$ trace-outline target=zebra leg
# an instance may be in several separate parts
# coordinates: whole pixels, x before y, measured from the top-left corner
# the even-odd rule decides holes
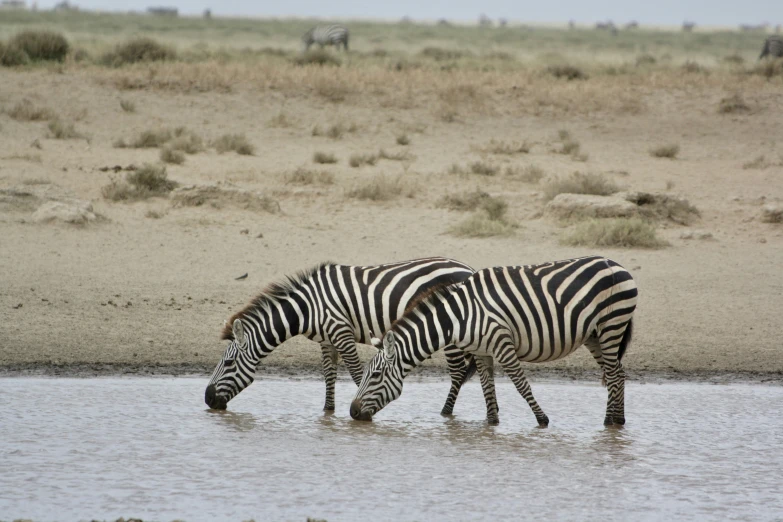
[[[326,384],[326,396],[325,400],[324,411],[334,411],[335,407],[335,392],[336,370],[336,366],[338,355],[337,351],[333,346],[325,344],[321,344],[323,372]]]
[[[486,356],[474,356],[476,361],[477,371],[478,371],[487,409],[487,422],[491,425],[499,425],[499,409],[496,396],[494,381],[494,376],[493,361],[492,357]]]
[[[595,335],[591,335],[585,343],[585,346],[590,352],[602,370],[601,382],[602,386],[606,387],[606,374],[604,364],[603,356],[600,344],[597,337]]]
[[[605,372],[607,383],[608,394],[607,409],[604,424],[605,426],[618,425],[625,425],[624,408],[624,394],[625,374],[621,361],[616,361],[614,365],[607,368]]]
[[[521,396],[527,401],[537,420],[540,427],[544,427],[548,426],[549,420],[534,398],[530,386],[526,377],[521,363],[518,358],[513,344],[509,338],[501,340],[498,346],[495,350],[495,358],[501,365],[503,369],[515,385]]]
[[[468,371],[468,362],[463,351],[452,345],[444,347],[444,354],[446,359],[451,380],[451,386],[445,403],[441,412],[442,415],[452,415],[455,403],[462,385],[466,379]]]
[[[351,337],[349,340],[347,338],[336,344],[336,348],[345,363],[353,381],[358,387],[363,377],[363,368],[358,353],[355,340]]]
[[[624,396],[625,374],[621,361],[622,357],[630,342],[632,330],[632,324],[630,320],[624,323],[603,325],[598,333],[608,394],[606,415],[604,422],[605,426],[625,424],[624,409]]]

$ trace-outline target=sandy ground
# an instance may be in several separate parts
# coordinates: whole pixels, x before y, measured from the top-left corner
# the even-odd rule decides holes
[[[451,256],[477,267],[533,263],[600,252],[626,266],[638,281],[640,296],[634,339],[625,362],[629,375],[737,376],[761,380],[779,380],[783,374],[780,315],[783,304],[783,225],[760,223],[760,203],[783,200],[783,168],[743,169],[742,164],[762,154],[774,160],[783,151],[777,138],[783,134],[782,95],[773,93],[756,99],[753,112],[741,115],[718,115],[715,103],[727,93],[721,88],[672,92],[650,86],[642,113],[514,111],[502,106],[451,124],[434,117],[432,107],[388,108],[368,98],[333,104],[316,97],[289,97],[240,85],[228,92],[188,93],[143,90],[123,91],[78,69],[59,74],[42,71],[0,73],[0,104],[7,108],[25,97],[70,117],[91,140],[47,139],[46,123],[16,121],[0,113],[0,189],[20,188],[42,197],[89,199],[104,220],[83,226],[32,223],[33,205],[10,202],[0,207],[0,369],[73,373],[210,372],[225,347],[218,337],[223,321],[271,281],[326,259],[346,264],[370,264],[434,255]],[[541,187],[500,177],[458,176],[445,172],[452,163],[464,164],[482,157],[474,148],[494,138],[534,142],[530,154],[490,159],[500,165],[537,165],[553,176],[576,171],[605,172],[621,185],[635,190],[668,191],[685,196],[702,211],[701,221],[691,228],[668,224],[659,232],[672,246],[658,250],[574,248],[560,245],[563,225],[541,215]],[[181,208],[162,197],[129,204],[106,201],[99,190],[117,175],[99,168],[158,161],[158,149],[116,149],[111,142],[151,128],[182,125],[210,139],[226,132],[244,132],[257,149],[253,157],[207,150],[168,170],[170,178],[185,184],[225,183],[266,193],[278,201],[282,212],[275,214],[224,207]],[[435,207],[442,194],[478,188],[508,199],[510,217],[521,225],[510,238],[460,239],[445,232],[465,215]],[[382,173],[402,177],[415,191],[415,197],[377,203],[350,199],[345,192],[363,179]],[[317,372],[320,354],[315,343],[294,338],[267,359],[264,371]],[[414,162],[384,161],[357,169],[347,166],[351,153],[402,150],[394,136],[408,128]],[[335,175],[334,185],[302,187],[286,184],[283,175],[302,165],[326,169]],[[599,378],[586,349],[565,360],[546,365],[546,371]],[[585,164],[551,152],[558,129],[568,129],[590,156]],[[310,135],[313,124],[356,123],[360,129],[337,140]],[[682,151],[676,160],[650,158],[649,147],[665,143],[680,143]],[[331,152],[340,159],[336,165],[314,166],[311,159],[315,151]],[[694,229],[712,232],[713,240],[680,240],[681,232]],[[291,125],[280,129],[267,123],[283,109]],[[123,113],[119,98],[133,100],[137,112]],[[146,217],[151,210],[163,215],[158,219]]]

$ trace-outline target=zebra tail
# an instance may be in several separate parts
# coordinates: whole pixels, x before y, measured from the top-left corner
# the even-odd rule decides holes
[[[475,357],[469,354],[465,354],[465,358],[468,363],[464,376],[460,384],[460,388],[474,376],[477,371],[476,360],[475,362]]]

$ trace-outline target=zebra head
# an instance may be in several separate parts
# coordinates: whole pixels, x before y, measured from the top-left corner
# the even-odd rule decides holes
[[[228,402],[253,382],[255,372],[259,359],[249,347],[249,340],[241,321],[237,319],[233,322],[231,330],[233,335],[223,356],[214,371],[205,392],[205,402],[211,409],[225,410]]]
[[[372,359],[367,366],[355,397],[351,404],[350,415],[354,420],[372,421],[372,416],[401,395],[404,377],[397,346],[398,342],[397,335],[390,329],[384,336],[382,341],[374,337],[371,342],[379,351]]]

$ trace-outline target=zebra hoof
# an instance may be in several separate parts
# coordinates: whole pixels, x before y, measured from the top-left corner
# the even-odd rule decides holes
[[[622,426],[625,424],[625,420],[624,416],[612,416],[608,415],[605,417],[604,424],[606,426]]]
[[[499,425],[499,419],[498,417],[494,417],[488,416],[487,419],[487,424],[493,426]]]
[[[441,415],[446,416],[452,416],[453,414],[453,408],[450,408],[444,407],[441,412]]]
[[[548,427],[549,423],[549,418],[545,415],[543,415],[539,417],[538,416],[536,417],[540,428],[544,428]]]
[[[335,410],[335,409],[334,405],[330,405],[328,404],[324,406],[323,411],[325,412],[329,412],[333,413]]]

